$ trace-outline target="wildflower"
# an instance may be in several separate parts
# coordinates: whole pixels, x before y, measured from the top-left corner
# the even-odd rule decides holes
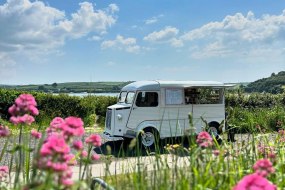
[[[32,136],[36,139],[40,139],[42,136],[42,134],[36,130],[34,129],[32,129],[31,132],[31,136]]]
[[[83,157],[87,157],[88,155],[87,151],[83,150],[81,153],[82,158]]]
[[[30,125],[31,123],[35,121],[34,116],[38,115],[39,113],[38,109],[36,108],[37,104],[34,97],[32,95],[28,94],[22,94],[15,100],[15,104],[12,105],[8,110],[12,117],[10,119],[11,122],[16,125],[21,124],[26,124]]]
[[[11,122],[16,125],[21,124],[26,124],[31,125],[31,122],[32,124],[35,120],[33,116],[26,114],[22,116],[12,116],[10,119]]]
[[[83,145],[82,141],[78,140],[76,141],[74,141],[73,144],[73,148],[77,150],[82,150],[83,149]]]
[[[71,178],[72,178],[72,171],[69,167],[69,169],[63,173],[60,177],[60,181],[62,185],[66,186],[70,186],[73,185],[73,182]]]
[[[8,127],[6,126],[4,126],[0,125],[0,137],[6,137],[10,135],[10,131]]]
[[[61,178],[61,184],[65,186],[72,186],[73,185],[73,181],[72,180],[67,178],[63,178],[62,180]]]
[[[281,129],[279,131],[278,129],[278,134],[282,136],[284,136],[285,134],[285,130]]]
[[[277,188],[275,185],[270,182],[265,178],[255,173],[254,174],[250,174],[246,176],[243,177],[233,189],[234,190],[246,190],[250,189],[259,190],[276,190]]]
[[[73,117],[67,117],[64,121],[63,125],[62,123],[61,125],[64,135],[68,137],[75,136],[81,136],[83,135],[85,131],[84,132],[83,122],[81,118]]]
[[[92,134],[94,135],[90,135],[85,141],[86,143],[91,144],[96,147],[100,147],[102,142],[101,141],[101,136],[97,134]]]
[[[75,165],[76,163],[75,157],[74,155],[70,153],[70,148],[67,144],[63,136],[59,134],[55,133],[51,133],[48,137],[45,142],[42,146],[40,150],[40,158],[38,161],[38,166],[40,169],[45,170],[50,172],[51,171],[55,173],[54,178],[55,181],[59,181],[62,185],[67,186],[72,185],[71,176],[72,178],[71,166]]]
[[[212,138],[208,132],[204,131],[203,131],[198,134],[196,142],[197,142],[199,146],[203,148],[208,148],[206,147],[212,146],[213,143],[212,140],[213,142]]]
[[[271,160],[265,159],[260,159],[262,160],[259,160],[254,164],[253,168],[256,174],[257,174],[263,177],[268,177],[266,176],[270,174],[273,173],[274,173],[275,170],[274,169],[271,162],[269,161]]]
[[[66,154],[70,152],[70,148],[69,147],[66,143],[63,137],[59,135],[54,134],[50,136],[49,136],[47,140],[42,146],[40,152],[41,156],[51,156],[55,154]]]
[[[21,115],[26,114],[24,113],[30,114],[35,116],[39,114],[39,113],[36,107],[37,105],[37,104],[34,97],[32,95],[28,94],[22,94],[15,100],[15,104],[12,105],[8,110],[9,113],[13,116],[17,115]]]
[[[0,172],[8,173],[9,169],[8,170],[8,166],[0,166]]]
[[[214,150],[212,151],[215,156],[219,156],[220,155],[220,151],[218,150]]]
[[[92,160],[94,161],[98,161],[100,159],[100,155],[96,154],[93,154],[91,157]]]
[[[0,166],[0,183],[4,181],[4,180],[8,175],[9,170],[8,166]]]
[[[47,130],[48,133],[57,132],[61,132],[62,130],[61,126],[64,122],[64,119],[60,117],[56,117],[51,121],[50,126]]]

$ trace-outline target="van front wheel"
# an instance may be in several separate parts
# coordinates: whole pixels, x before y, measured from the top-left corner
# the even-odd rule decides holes
[[[222,139],[220,137],[219,124],[214,122],[212,123],[213,122],[209,123],[208,132],[209,134],[215,138],[218,143],[219,144],[223,143],[222,142]]]
[[[142,145],[147,148],[154,148],[155,146],[155,142],[156,144],[159,140],[158,132],[154,129],[150,128],[148,128],[144,130],[140,133],[139,138],[139,140]]]

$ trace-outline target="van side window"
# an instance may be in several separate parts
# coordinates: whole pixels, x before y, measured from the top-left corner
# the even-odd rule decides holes
[[[137,96],[136,102],[136,106],[141,107],[157,107],[158,105],[158,93],[156,92],[139,92]]]
[[[172,88],[174,89],[166,89],[165,94],[166,105],[179,105],[184,104],[183,97],[183,89],[178,89]]]
[[[223,90],[221,89],[204,88],[203,88],[201,88],[200,90],[199,88],[200,94],[199,98],[200,104],[222,104],[223,102],[222,93],[223,95]]]
[[[199,97],[200,91],[199,93],[198,89],[194,88],[186,88],[184,92],[185,98],[185,103],[188,104],[198,104],[199,102]]]
[[[223,102],[223,91],[222,89],[204,88],[186,88],[184,92],[185,98],[185,103],[188,104],[222,104]]]

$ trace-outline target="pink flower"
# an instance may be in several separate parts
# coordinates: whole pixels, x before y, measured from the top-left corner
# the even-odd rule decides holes
[[[61,125],[65,123],[63,122],[65,122],[63,118],[60,117],[56,117],[51,121],[50,126],[47,130],[48,133],[53,132],[63,131],[62,130]]]
[[[4,182],[3,177],[5,179],[8,175],[9,170],[8,166],[0,166],[0,185],[3,180]]]
[[[212,138],[208,132],[204,131],[203,131],[199,133],[196,141],[200,147],[205,148],[210,147],[208,146],[212,146],[213,143],[212,140],[213,142]]]
[[[39,112],[37,108],[36,109],[37,104],[34,97],[32,95],[28,94],[21,94],[17,99],[16,97],[15,104],[11,106],[8,110],[9,113],[13,116],[20,116],[26,114],[30,114],[35,116],[39,114]]]
[[[31,132],[31,136],[32,136],[37,139],[40,139],[42,135],[41,133],[34,129],[32,129]]]
[[[59,135],[54,134],[50,136],[49,136],[47,140],[42,146],[40,152],[41,156],[46,156],[51,155],[51,156],[55,154],[68,154],[70,152],[70,148],[69,147],[66,143],[64,138],[63,137]]]
[[[100,159],[100,155],[96,154],[93,154],[91,157],[92,160],[94,161],[98,161]]]
[[[4,126],[0,125],[0,137],[6,137],[10,135],[10,131],[8,127],[6,126]]]
[[[101,136],[97,134],[92,134],[94,135],[90,135],[85,141],[86,143],[91,144],[96,147],[100,147],[102,142],[101,140]]]
[[[0,166],[0,172],[7,173],[9,172],[9,170],[8,166]]]
[[[212,151],[215,156],[219,156],[220,155],[220,151],[218,150],[214,150]]]
[[[65,162],[56,162],[48,161],[46,166],[51,169],[55,172],[62,172],[68,169],[68,164]]]
[[[277,189],[275,185],[271,183],[265,178],[255,173],[243,177],[233,189],[234,190],[275,190]]]
[[[83,149],[83,145],[82,141],[78,140],[76,141],[74,141],[73,144],[73,148],[77,150],[82,150]]]
[[[284,136],[285,134],[285,130],[281,129],[278,131],[279,135]]]
[[[83,122],[81,118],[73,117],[68,117],[64,120],[65,122],[62,126],[62,128],[64,132],[65,135],[70,136],[81,136],[83,135],[85,131],[83,127]]]
[[[22,116],[12,116],[10,119],[11,122],[16,125],[21,124],[26,124],[31,125],[31,122],[32,124],[35,120],[33,116],[26,114]]]
[[[67,178],[63,178],[62,180],[61,178],[61,184],[65,186],[72,186],[74,182],[73,183],[72,179]]]
[[[37,108],[36,109],[37,104],[34,97],[32,95],[28,94],[22,94],[17,98],[16,98],[15,102],[8,110],[12,117],[10,119],[11,122],[16,125],[21,124],[26,124],[31,125],[35,120],[33,116],[35,116],[39,114],[39,112]]]
[[[81,153],[82,158],[83,157],[87,157],[88,155],[87,151],[83,150]]]
[[[256,174],[257,174],[263,177],[268,177],[266,176],[275,172],[274,167],[273,167],[271,162],[269,161],[271,160],[265,159],[260,159],[262,160],[258,160],[254,165],[253,168]]]

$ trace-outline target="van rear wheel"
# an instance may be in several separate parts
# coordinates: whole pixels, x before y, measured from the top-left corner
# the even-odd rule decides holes
[[[215,122],[210,122],[212,123],[209,123],[208,129],[208,133],[213,137],[215,138],[219,145],[220,144],[222,143],[222,140],[220,136],[221,132],[220,133],[219,127],[220,125],[219,124]]]
[[[145,147],[146,148],[151,148],[149,149],[155,148],[155,143],[156,145],[159,141],[159,135],[157,131],[155,130],[157,129],[151,128],[147,128],[143,130],[139,135],[139,143]]]

